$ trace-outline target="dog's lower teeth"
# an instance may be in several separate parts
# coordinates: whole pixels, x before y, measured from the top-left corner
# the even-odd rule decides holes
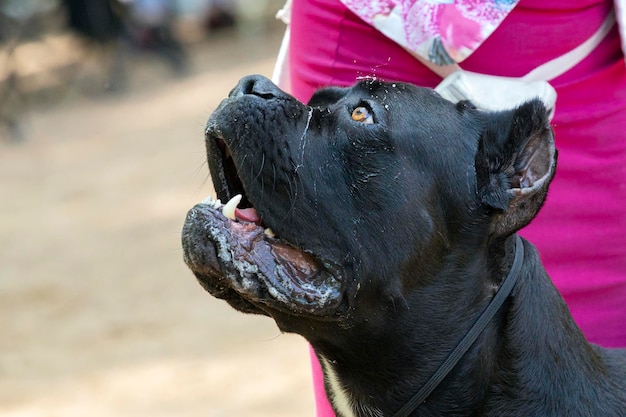
[[[220,200],[211,195],[209,195],[198,204],[200,204],[207,205],[215,209],[219,209],[222,205]]]
[[[222,214],[226,217],[231,220],[236,220],[235,211],[242,198],[242,194],[238,194],[232,198],[226,203],[222,209]]]
[[[269,237],[275,237],[275,234],[271,228],[268,228],[264,229],[264,234],[268,236]]]
[[[211,195],[209,195],[200,202],[200,204],[207,205],[213,205],[213,204],[215,200],[213,196]]]

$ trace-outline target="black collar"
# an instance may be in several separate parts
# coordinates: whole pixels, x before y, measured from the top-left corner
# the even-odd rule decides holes
[[[495,295],[474,324],[443,363],[439,367],[426,383],[399,411],[394,414],[394,417],[407,417],[419,407],[448,374],[472,345],[488,324],[510,294],[517,280],[524,256],[523,242],[519,236],[515,234],[515,251],[514,260],[509,272]]]

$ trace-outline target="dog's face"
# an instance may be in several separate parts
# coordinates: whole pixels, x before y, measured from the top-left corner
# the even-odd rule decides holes
[[[363,81],[350,88],[326,88],[316,93],[307,106],[280,90],[264,77],[250,77],[243,79],[207,121],[206,140],[210,170],[218,197],[224,202],[241,193],[243,197],[233,221],[223,215],[218,204],[200,204],[190,210],[183,231],[185,260],[205,289],[241,311],[271,315],[283,329],[305,333],[310,321],[340,323],[370,320],[373,311],[380,311],[438,276],[452,248],[461,243],[475,245],[508,236],[532,219],[542,202],[554,169],[555,150],[543,106],[536,101],[513,111],[494,114],[480,113],[464,103],[455,105],[439,97],[434,91],[405,84]]]

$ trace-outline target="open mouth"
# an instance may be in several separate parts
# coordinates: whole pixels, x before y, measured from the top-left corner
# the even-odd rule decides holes
[[[211,132],[207,132],[207,145],[209,165],[214,185],[219,199],[208,197],[189,211],[183,230],[183,246],[185,253],[185,261],[205,288],[215,295],[233,293],[265,311],[278,310],[290,313],[329,316],[336,312],[342,300],[340,269],[331,263],[319,260],[313,255],[276,236],[270,226],[265,223],[247,196],[244,185],[238,174],[231,152],[219,133],[219,129],[214,125]],[[223,291],[224,287],[234,291]]]
[[[230,151],[224,140],[220,137],[207,134],[207,145],[209,148],[210,161],[209,163],[214,184],[217,193],[220,198],[226,198],[223,207],[220,200],[214,201],[209,200],[204,202],[221,209],[224,216],[232,220],[237,220],[245,222],[252,223],[262,226],[263,224],[256,209],[252,205],[247,196],[242,182],[237,173],[237,170]],[[267,234],[272,234],[268,228]]]

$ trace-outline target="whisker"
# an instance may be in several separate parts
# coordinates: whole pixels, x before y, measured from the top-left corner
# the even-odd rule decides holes
[[[264,168],[265,160],[265,154],[263,154],[261,164],[257,174],[254,176],[253,181],[256,181],[261,175]]]
[[[204,172],[204,178],[198,186],[194,193],[194,196],[200,195],[200,190],[206,186],[211,180],[211,176],[209,170],[208,172],[208,169]],[[198,177],[198,175],[200,175],[202,169],[206,164],[207,168],[208,168],[208,163],[205,159],[194,171],[194,179]],[[212,190],[213,194],[214,196],[216,191]],[[213,185],[211,183],[211,188],[213,189]]]

